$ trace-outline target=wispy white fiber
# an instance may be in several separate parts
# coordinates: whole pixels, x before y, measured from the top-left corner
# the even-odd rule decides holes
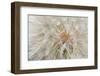
[[[46,60],[63,59],[70,59],[87,58],[88,56],[88,27],[87,29],[88,24],[87,21],[88,23],[88,18],[86,17],[69,17],[65,16],[67,17],[53,16],[41,16],[33,15],[29,15],[29,25],[28,23],[29,29],[29,43],[28,47],[29,45],[28,51],[29,49],[28,54],[29,60]]]

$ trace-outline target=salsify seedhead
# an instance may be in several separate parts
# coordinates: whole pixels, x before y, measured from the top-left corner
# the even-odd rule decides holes
[[[87,24],[88,18],[86,17],[75,17],[59,16],[43,16],[29,15],[29,25],[28,23],[29,29],[29,39],[28,43],[29,41],[28,54],[28,60],[46,60],[63,59],[70,59],[87,58],[88,56],[88,40],[87,33],[88,35],[87,31],[88,33]]]

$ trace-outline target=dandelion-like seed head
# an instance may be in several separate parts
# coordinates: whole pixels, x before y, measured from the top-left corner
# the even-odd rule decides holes
[[[29,58],[27,59],[32,60],[45,60],[62,59],[73,59],[82,58],[86,58],[88,54],[87,51],[88,53],[87,45],[88,41],[87,40],[87,18],[81,17],[64,17],[48,16],[37,16],[31,15],[33,16],[29,16],[29,56],[28,54]]]

